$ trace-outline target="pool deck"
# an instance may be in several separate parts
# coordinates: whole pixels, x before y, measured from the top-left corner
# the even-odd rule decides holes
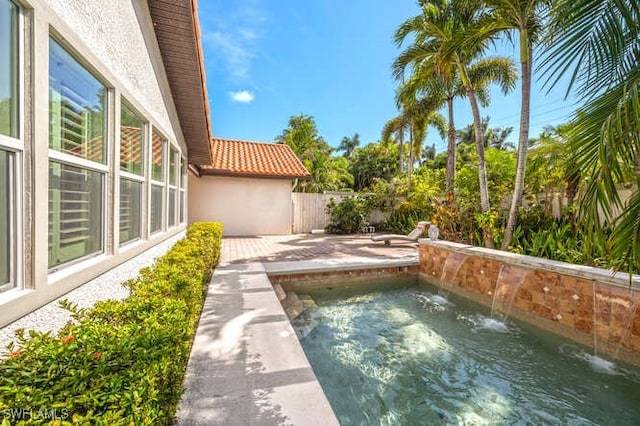
[[[269,281],[268,273],[300,273],[308,271],[339,270],[417,264],[419,244],[407,242],[396,243],[389,246],[371,241],[368,235],[337,236],[306,235],[264,236],[224,239],[221,261],[212,278],[197,331],[184,383],[186,390],[179,406],[178,425],[274,425],[278,424],[331,425],[339,424],[317,380],[292,327]]]

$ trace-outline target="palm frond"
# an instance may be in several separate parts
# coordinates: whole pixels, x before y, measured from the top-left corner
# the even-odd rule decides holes
[[[640,8],[637,1],[614,0],[604,2],[600,0],[561,0],[556,3],[553,9],[553,15],[551,37],[546,41],[548,48],[540,64],[540,68],[545,79],[545,84],[551,87],[555,86],[563,75],[571,71],[567,94],[578,84],[578,93],[588,98],[592,98],[615,84],[623,81],[633,68],[638,66]]]
[[[472,64],[468,68],[468,73],[470,81],[474,87],[485,87],[492,83],[498,84],[504,94],[506,94],[515,88],[518,77],[517,69],[515,64],[511,59],[503,57],[495,57],[480,60]]]

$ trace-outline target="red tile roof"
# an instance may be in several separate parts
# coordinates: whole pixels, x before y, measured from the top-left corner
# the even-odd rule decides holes
[[[310,178],[310,174],[289,146],[284,144],[269,143],[213,138],[211,142],[212,166],[201,166],[202,175],[226,175],[252,177],[287,178],[299,178],[306,179]]]

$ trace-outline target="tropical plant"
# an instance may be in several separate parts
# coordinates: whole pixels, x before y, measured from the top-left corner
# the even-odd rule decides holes
[[[420,212],[424,212],[426,217],[430,216],[435,202],[443,193],[445,188],[443,187],[444,177],[444,170],[436,170],[424,167],[415,169],[413,178],[414,188],[412,192],[407,195],[407,200],[417,208]]]
[[[509,39],[518,46],[518,52],[521,76],[521,96],[520,123],[518,145],[518,160],[513,193],[502,246],[503,250],[509,246],[517,220],[517,213],[522,201],[524,188],[527,152],[529,143],[530,100],[533,54],[534,48],[542,38],[544,27],[551,1],[547,0],[487,0],[483,2],[486,9],[485,17],[487,21],[483,28],[475,34],[471,34],[471,40],[478,39],[483,40],[499,33],[505,33]]]
[[[332,198],[326,207],[326,211],[330,218],[329,223],[325,228],[328,233],[333,234],[351,234],[359,232],[364,228],[366,217],[370,211],[370,205],[364,197],[357,195],[344,198],[338,203]]]
[[[571,155],[570,146],[566,137],[568,126],[546,127],[538,139],[534,142],[528,153],[527,170],[527,179],[525,192],[531,195],[544,194],[547,199],[551,199],[554,193],[559,193],[567,197],[567,205],[572,205],[577,196],[582,181],[580,173],[569,161]]]
[[[424,219],[426,214],[416,209],[411,203],[403,202],[398,207],[380,226],[381,229],[387,232],[401,234],[407,234],[416,228],[416,224]]]
[[[513,127],[498,127],[490,128],[489,125],[490,117],[488,116],[482,119],[481,127],[483,131],[484,137],[485,148],[492,147],[504,150],[515,148],[515,146],[510,142],[507,139],[513,131]],[[475,128],[474,124],[470,124],[456,132],[457,143],[471,143],[475,142]]]
[[[344,151],[343,156],[348,159],[350,158],[353,152],[360,144],[360,137],[358,133],[354,133],[353,137],[344,136],[340,144],[337,149],[339,151]]]
[[[295,190],[301,192],[320,192],[328,190],[337,190],[351,187],[353,183],[353,178],[348,171],[348,161],[332,157],[332,149],[328,144],[319,134],[313,117],[300,114],[289,119],[288,127],[276,138],[276,142],[289,145],[307,169],[311,175],[311,179],[299,182]]]
[[[421,1],[422,14],[410,18],[399,26],[394,36],[397,44],[401,45],[409,35],[413,35],[414,42],[401,53],[394,63],[393,67],[396,78],[400,78],[408,66],[422,66],[424,71],[439,76],[447,81],[453,81],[452,70],[456,70],[465,89],[467,98],[469,99],[476,128],[476,147],[478,155],[478,172],[481,206],[483,212],[489,211],[490,207],[484,156],[484,144],[477,96],[475,88],[469,74],[469,64],[483,54],[491,38],[470,37],[479,33],[485,12],[469,2],[460,2],[449,0]],[[515,80],[501,82],[503,90],[507,91],[514,87]],[[492,247],[494,241],[486,240],[485,245]],[[511,62],[507,58],[501,61]]]
[[[449,193],[446,200],[438,200],[435,204],[435,208],[431,220],[434,225],[438,226],[441,238],[449,241],[470,244],[476,241],[477,230],[473,215],[469,211],[461,210],[457,203],[454,201],[453,194]]]
[[[377,143],[372,143],[355,149],[349,159],[349,171],[352,175],[354,179],[353,189],[357,191],[370,187],[378,178],[387,181],[398,174],[398,163],[397,158],[399,149],[397,145]]]
[[[604,2],[593,0],[558,0],[552,9],[551,36],[542,66],[550,84],[556,84],[563,75],[570,73],[570,83],[566,93],[574,89],[585,102],[573,115],[568,136],[572,147],[572,161],[589,179],[579,209],[580,222],[598,234],[593,239],[606,238],[613,251],[613,257],[625,260],[629,271],[640,272],[640,62],[637,57],[640,50],[640,3],[635,0],[616,0]],[[619,185],[623,183],[633,184],[633,194],[626,203],[619,195]],[[607,227],[612,226],[612,232],[607,236]]]
[[[387,122],[383,128],[382,135],[382,140],[388,140],[393,134],[397,135],[397,140],[399,144],[404,145],[404,132],[408,130],[409,134],[409,145],[408,152],[409,156],[407,173],[408,191],[411,192],[411,180],[415,159],[420,157],[423,143],[427,133],[427,127],[431,126],[437,129],[443,137],[445,129],[444,119],[437,111],[438,105],[438,101],[430,98],[421,98],[419,100],[409,98],[405,99],[398,99],[398,104],[402,111],[401,115],[394,118]]]
[[[383,212],[392,213],[396,210],[397,206],[405,200],[406,196],[406,181],[396,176],[389,179],[381,179],[377,178],[368,188],[368,193],[373,206]]]
[[[491,147],[486,149],[485,156],[487,165],[490,200],[491,204],[498,210],[506,197],[510,195],[513,188],[513,181],[516,171],[516,157],[514,151],[506,151]],[[475,209],[479,204],[477,153],[469,149],[471,156],[470,161],[461,165],[458,171],[458,177],[456,180],[456,202],[465,209]],[[461,148],[470,145],[462,144],[458,147]],[[458,156],[463,159],[464,154]]]

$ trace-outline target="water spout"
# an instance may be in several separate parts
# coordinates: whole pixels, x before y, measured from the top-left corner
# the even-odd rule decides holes
[[[497,315],[500,315],[502,320],[505,322],[510,314],[516,293],[531,271],[530,269],[507,264],[503,264],[501,268],[497,279],[492,302],[491,317],[495,319]]]
[[[463,263],[467,260],[468,256],[460,253],[454,252],[450,252],[447,257],[444,264],[440,277],[441,287],[444,291],[447,296],[450,292],[450,288],[454,285],[454,281],[457,276],[460,269]]]

